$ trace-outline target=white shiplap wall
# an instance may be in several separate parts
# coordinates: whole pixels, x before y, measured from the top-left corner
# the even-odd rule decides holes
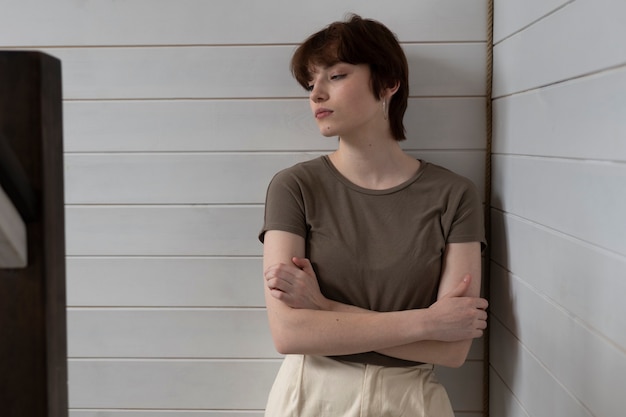
[[[626,414],[626,326],[622,317],[626,316],[626,220],[626,55],[626,2],[619,0],[496,0],[494,33],[493,174],[492,214],[491,365],[490,411],[493,417],[617,417]]]
[[[212,0],[55,1],[33,0],[3,0],[0,16],[0,48],[42,50],[63,60],[67,245],[70,417],[259,417],[280,360],[269,338],[262,295],[261,246],[255,237],[261,225],[265,189],[272,175],[281,168],[331,150],[336,141],[320,138],[309,114],[307,99],[288,72],[288,61],[295,45],[311,33],[351,11],[383,21],[397,33],[411,62],[411,97],[406,121],[410,138],[404,145],[413,153],[470,177],[483,189],[485,140],[486,0],[406,0],[389,3],[374,1]],[[440,369],[440,379],[448,386],[458,417],[479,417],[482,407],[482,345],[476,342],[469,362],[459,370]]]

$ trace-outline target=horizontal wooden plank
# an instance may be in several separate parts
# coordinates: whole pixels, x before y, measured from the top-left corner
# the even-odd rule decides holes
[[[146,309],[95,308],[69,308],[68,313],[68,356],[74,358],[220,358],[224,359],[261,358],[280,358],[274,347],[269,331],[265,309],[227,309],[207,308],[183,309],[161,308]],[[482,339],[474,343],[466,364],[477,376],[481,373],[475,362],[482,359]],[[259,294],[263,292],[260,283],[257,287]],[[457,371],[441,370],[449,374]]]
[[[95,408],[182,409],[213,409],[258,410],[264,408],[269,391],[280,364],[280,360],[248,360],[226,361],[199,360],[79,360],[68,360],[70,394],[69,399],[70,408]]]
[[[0,186],[0,268],[21,268],[26,266],[28,261],[27,239],[26,226],[19,213],[10,199]]]
[[[601,159],[617,161],[626,161],[626,103],[626,67],[609,71],[544,88],[495,100],[493,104],[493,153],[550,156],[587,159]]]
[[[620,256],[553,230],[512,215],[493,210],[492,215],[491,257],[496,263],[520,277],[539,292],[564,308],[573,318],[587,324],[608,339],[620,346],[626,346],[626,336],[623,319],[626,315],[626,306],[623,302],[623,296],[626,292],[626,281],[623,274],[626,269],[626,257]]]
[[[191,100],[155,101],[65,101],[64,106],[64,152],[191,151],[221,151],[330,150],[336,147],[336,140],[321,137],[310,112],[308,99],[276,100]],[[485,147],[485,99],[481,97],[454,97],[450,98],[410,98],[404,120],[409,138],[402,143],[405,149],[472,149]]]
[[[573,236],[590,243],[626,256],[626,224],[623,220],[623,215],[626,211],[626,164],[615,163],[494,155],[492,178],[493,182],[492,205],[497,208]]]
[[[152,257],[142,258],[82,258],[68,257],[67,262],[67,306],[160,307],[260,307],[265,305],[262,287],[262,258],[188,258],[156,258]]]
[[[296,163],[311,159],[320,154],[300,153],[282,153],[269,155],[254,153],[217,153],[211,154],[199,153],[173,154],[118,154],[90,155],[74,154],[66,155],[65,163],[66,193],[66,203],[71,204],[153,204],[168,203],[172,204],[207,203],[264,203],[267,186],[275,173]]]
[[[257,411],[227,410],[138,410],[110,410],[97,409],[95,410],[69,409],[69,417],[263,417],[265,413],[261,410]],[[457,415],[457,417],[466,417],[461,415]]]
[[[571,2],[571,0],[494,0],[494,23],[493,32],[494,43],[500,42],[503,38],[507,37],[551,13],[566,4]]]
[[[151,47],[63,48],[41,49],[45,52],[62,60],[63,64],[64,99],[110,99],[261,98],[301,98],[306,96],[305,92],[291,77],[288,68],[294,46],[277,45],[273,46],[239,46]],[[485,92],[485,64],[486,48],[484,43],[410,44],[404,47],[411,70],[409,82],[413,96],[483,96]]]
[[[209,410],[205,411],[188,410],[174,411],[146,410],[121,411],[117,410],[69,410],[69,417],[160,417],[263,417],[263,411],[233,411],[225,410],[213,411]],[[456,412],[455,417],[482,417],[483,413],[472,413]]]
[[[102,408],[172,409],[192,410],[196,409],[251,410],[263,409],[273,380],[280,364],[280,360],[236,360],[224,361],[202,360],[98,360],[70,359],[68,363],[70,391],[70,407],[74,409]],[[481,403],[480,391],[482,383],[477,381],[477,373],[482,367],[481,362],[471,362],[460,368],[453,370],[438,369],[437,374],[442,384],[447,387],[454,409],[471,411]]]
[[[269,331],[265,309],[175,309],[168,308],[148,309],[115,309],[71,308],[68,312],[68,356],[74,358],[86,357],[95,358],[217,358],[234,359],[257,358],[280,358],[274,347]],[[262,284],[259,278],[258,291],[262,294]]]
[[[617,0],[574,1],[551,15],[495,46],[493,65],[493,97],[499,97],[530,89],[548,85],[612,67],[626,64],[626,47],[623,42],[615,41],[626,37],[626,28],[622,18],[626,13],[626,2]]]
[[[66,208],[66,255],[99,256],[133,255],[166,256],[260,256],[262,251],[262,246],[257,237],[262,225],[264,209],[260,206],[135,206],[131,207],[115,206],[86,207],[71,206]]]
[[[467,412],[479,412],[483,409],[482,400],[483,377],[482,379],[483,361],[468,361],[460,368],[455,369],[443,367],[436,367],[435,372],[438,379],[448,392],[452,405],[455,410],[461,410]]]
[[[73,0],[56,0],[53,5],[35,0],[22,0],[11,3],[11,12],[0,15],[0,46],[95,45],[151,45],[218,44],[297,43],[332,21],[341,20],[347,12],[355,12],[381,21],[390,27],[404,41],[482,40],[486,38],[486,9],[482,0],[447,0],[395,1],[393,9],[382,3],[348,0],[340,2],[321,0],[314,3],[299,3],[288,0],[276,0],[260,3],[254,0],[180,0],[173,2],[166,0],[137,0],[129,2],[82,2],[79,8]]]
[[[501,324],[496,320],[491,320],[491,354],[490,361],[492,367],[527,413],[531,416],[540,415],[564,415],[576,417],[593,417],[574,397],[550,374],[550,370],[546,368]],[[550,340],[555,340],[554,336],[550,336]],[[515,409],[517,404],[510,404]]]
[[[489,409],[490,415],[496,416],[517,417],[531,417],[524,409],[517,398],[513,394],[495,370],[491,367],[490,371],[489,388]]]
[[[276,172],[300,162],[317,157],[322,153],[300,152],[270,154],[248,153],[179,153],[165,154],[161,153],[141,154],[70,154],[65,156],[65,199],[67,204],[258,204],[264,203],[267,186]],[[423,159],[438,163],[472,179],[482,190],[484,174],[484,151],[425,151],[411,153]]]
[[[533,415],[536,408],[550,415],[586,416],[597,415],[615,417],[623,415],[623,387],[626,370],[626,356],[623,349],[610,343],[590,328],[575,320],[558,305],[523,282],[523,277],[517,277],[494,265],[492,269],[492,313],[503,325],[492,322],[493,339],[496,343],[491,346],[492,362],[509,387]],[[524,347],[519,346],[520,341]]]

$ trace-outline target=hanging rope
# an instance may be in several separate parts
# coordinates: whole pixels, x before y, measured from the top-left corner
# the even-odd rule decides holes
[[[485,163],[485,231],[487,239],[490,239],[491,233],[491,165],[492,143],[492,92],[493,70],[493,40],[494,0],[488,0],[487,23],[487,40],[486,45],[487,49],[486,60],[486,140]],[[489,417],[489,397],[490,383],[489,379],[490,363],[489,349],[490,341],[490,326],[488,325],[487,330],[484,334],[483,345],[483,412],[485,417]],[[483,279],[484,297],[490,300],[490,252],[491,243],[489,242],[484,254],[485,257]]]

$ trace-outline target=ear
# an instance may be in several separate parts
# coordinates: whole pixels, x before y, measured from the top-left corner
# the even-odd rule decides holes
[[[398,90],[400,86],[400,81],[396,81],[393,85],[384,89],[381,98],[385,98],[390,99]]]

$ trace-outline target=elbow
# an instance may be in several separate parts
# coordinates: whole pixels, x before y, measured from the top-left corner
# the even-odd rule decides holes
[[[294,354],[311,354],[315,348],[315,341],[311,337],[311,331],[306,331],[311,327],[307,324],[311,321],[310,314],[310,310],[300,309],[284,309],[280,315],[274,311],[270,311],[268,316],[269,320],[269,327],[274,346],[277,352],[283,355]]]
[[[465,363],[466,359],[466,357],[459,356],[449,358],[443,363],[440,365],[445,366],[451,368],[459,368]]]
[[[282,355],[294,354],[295,353],[293,348],[291,344],[287,341],[273,337],[274,345],[275,348],[278,353]]]
[[[451,368],[460,368],[466,361],[472,344],[472,340],[464,340],[466,341],[457,342],[453,344],[452,349],[449,350],[447,355],[443,356],[441,363],[438,365],[445,366]]]
[[[290,332],[283,329],[272,328],[271,331],[272,338],[276,351],[282,355],[295,354],[299,354],[303,353],[302,348],[298,342],[298,338],[291,334]]]
[[[308,350],[304,348],[301,344],[294,340],[286,339],[282,339],[274,338],[274,346],[277,352],[282,355],[297,354],[304,354],[308,353]]]

